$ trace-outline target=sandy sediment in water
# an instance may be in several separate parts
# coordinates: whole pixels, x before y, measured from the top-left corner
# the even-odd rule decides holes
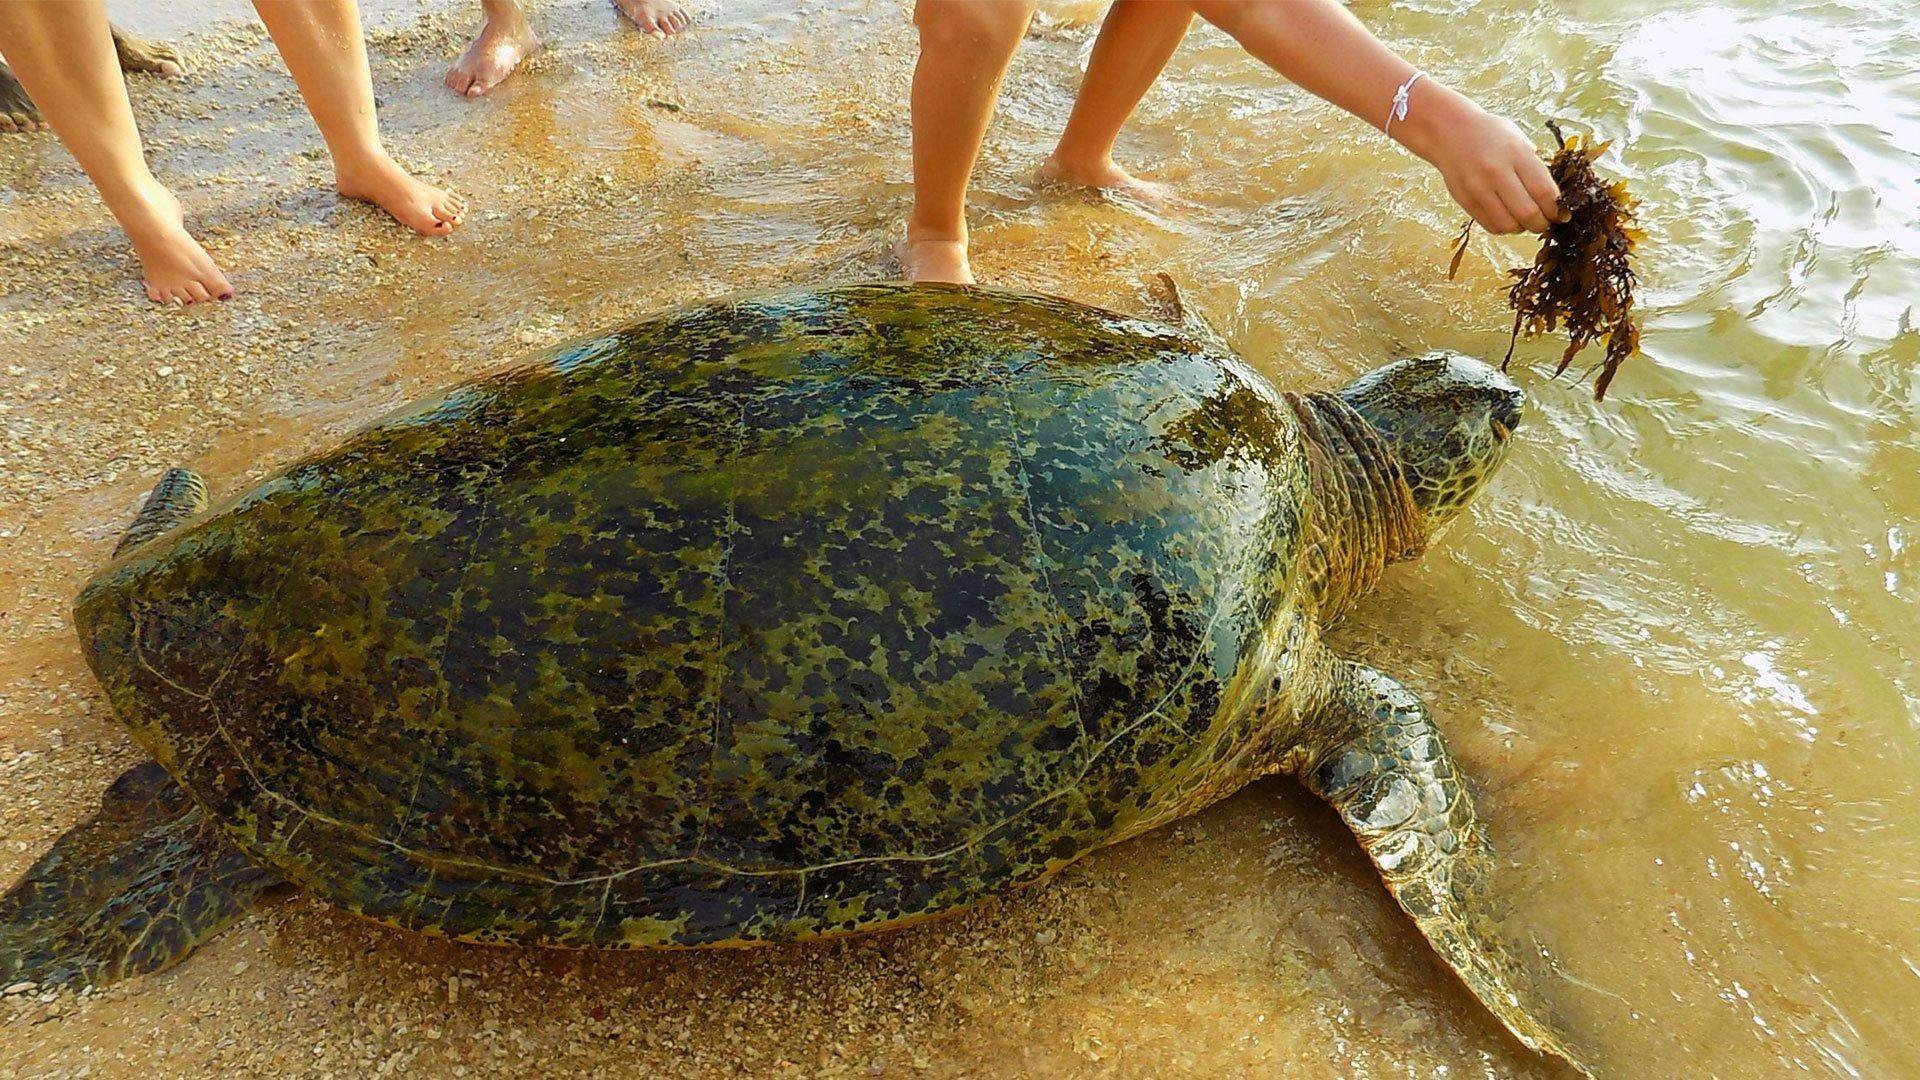
[[[139,755],[110,718],[72,639],[66,607],[163,467],[190,463],[228,494],[408,396],[634,314],[750,286],[877,276],[902,204],[909,36],[893,8],[840,10],[862,45],[840,57],[790,31],[811,14],[734,8],[668,48],[622,32],[597,4],[543,11],[551,52],[493,101],[457,102],[438,83],[470,27],[466,8],[405,9],[370,35],[385,126],[402,161],[469,196],[471,223],[451,241],[425,241],[332,194],[324,154],[261,31],[240,23],[194,34],[189,82],[135,81],[134,95],[156,170],[188,204],[190,223],[240,289],[235,302],[175,312],[145,302],[131,253],[69,160],[48,137],[0,139],[0,687],[0,880],[11,881]],[[236,1074],[987,1075],[1244,1074],[1534,1069],[1422,949],[1333,817],[1287,786],[1262,786],[1186,823],[1090,859],[1049,883],[974,912],[881,938],[712,954],[596,954],[477,948],[416,937],[356,920],[300,896],[272,903],[174,970],[77,997],[27,992],[0,998],[0,1073],[25,1075]],[[1009,245],[1006,265],[982,262],[1000,280],[1131,304],[1138,284],[1105,254],[1067,244],[1037,256]],[[832,188],[801,198],[780,127],[793,109],[832,116]],[[989,206],[1028,195],[989,176],[980,199]]]

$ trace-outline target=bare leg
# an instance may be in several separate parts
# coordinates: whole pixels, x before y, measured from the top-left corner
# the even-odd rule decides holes
[[[157,302],[190,303],[232,296],[232,286],[200,245],[184,229],[180,203],[152,175],[145,162],[103,6],[96,0],[8,0],[0,3],[0,48],[51,126],[94,183],[108,207],[132,241],[142,263],[148,297]]]
[[[1002,80],[1034,11],[1031,0],[919,0],[914,13],[921,46],[912,86],[912,146],[915,199],[904,242],[897,249],[904,274],[911,281],[974,282],[968,259],[964,199]]]
[[[376,124],[370,74],[357,9],[353,0],[255,0],[255,7],[293,77],[331,153],[339,192],[346,197],[377,204],[406,226],[426,235],[445,235],[461,223],[465,205],[456,196],[414,178],[391,159],[381,141]]]
[[[480,0],[485,24],[464,55],[448,72],[445,82],[455,93],[471,97],[483,95],[508,77],[525,59],[538,51],[542,45],[515,0]]]
[[[673,0],[613,0],[615,7],[640,30],[656,38],[664,40],[681,32],[691,25],[692,17],[681,5]]]
[[[1097,39],[1072,113],[1056,149],[1039,170],[1043,178],[1111,190],[1151,199],[1165,197],[1163,186],[1136,179],[1113,162],[1112,152],[1121,129],[1185,37],[1194,16],[1188,5],[1170,0],[1118,0],[1110,8]]]

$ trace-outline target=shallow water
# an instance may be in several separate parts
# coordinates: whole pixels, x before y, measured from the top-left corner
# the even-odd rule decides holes
[[[1884,3],[1402,2],[1353,9],[1418,63],[1533,129],[1554,116],[1618,140],[1606,163],[1643,197],[1645,356],[1629,362],[1604,405],[1551,372],[1553,343],[1523,344],[1517,359],[1533,408],[1510,466],[1491,492],[1420,564],[1399,570],[1336,639],[1424,693],[1478,787],[1490,833],[1507,859],[1512,921],[1558,963],[1557,1004],[1575,1043],[1606,1075],[1902,1075],[1920,1072],[1920,822],[1915,821],[1920,464],[1912,298],[1920,292],[1920,79],[1912,17]],[[560,337],[733,288],[878,276],[907,199],[905,97],[913,41],[895,4],[731,1],[698,32],[664,49],[623,34],[586,0],[544,10],[548,60],[486,103],[450,102],[436,86],[452,37],[375,36],[383,115],[397,142],[459,182],[481,213],[450,244],[399,244],[316,193],[310,139],[256,40],[224,51],[157,125],[161,168],[194,178],[260,308],[191,317],[191,333],[253,356],[266,324],[294,355],[208,422],[173,406],[136,422],[86,394],[12,393],[3,420],[27,433],[73,421],[101,433],[91,461],[38,459],[23,433],[6,458],[58,490],[9,502],[0,576],[12,702],[0,738],[57,765],[31,798],[34,851],[105,783],[41,732],[50,723],[113,746],[110,724],[72,717],[91,686],[57,615],[160,459],[188,459],[228,491],[386,405]],[[581,1064],[702,1071],[923,1065],[942,1075],[1046,1068],[1084,1073],[1542,1074],[1424,952],[1329,813],[1277,783],[1078,865],[1054,883],[956,923],[863,943],[726,955],[552,959],[420,943],[296,902],[168,973],[55,1025],[9,1025],[0,1065],[71,1068],[89,1039],[153,1065],[170,1009],[257,1043],[287,1039],[279,1065],[313,1069],[326,1039],[367,1036],[366,1010],[434,1015],[451,1030],[484,1031],[475,995],[447,1005],[439,985],[456,968],[492,990],[520,1049],[567,1046],[590,998],[677,1035],[593,1042]],[[1034,187],[1028,176],[1064,120],[1100,5],[1050,4],[1010,75],[973,200],[976,268],[992,281],[1142,310],[1144,274],[1170,270],[1241,352],[1284,387],[1325,386],[1403,351],[1445,346],[1497,360],[1506,348],[1503,275],[1532,245],[1478,240],[1458,282],[1444,281],[1445,247],[1462,216],[1424,165],[1276,79],[1211,31],[1191,38],[1121,144],[1125,161],[1180,186],[1182,201],[1157,210]],[[104,226],[55,150],[2,144],[1,228],[93,275],[56,300],[15,275],[0,292],[10,362],[53,387],[120,343],[169,340],[147,312],[105,322],[91,307],[134,302]],[[300,229],[346,229],[377,267],[302,306],[264,280],[300,262]],[[223,1001],[318,973],[345,988],[263,1028]],[[176,32],[216,16],[175,4],[134,17]],[[394,2],[375,21],[404,29],[424,7]],[[268,187],[223,189],[206,178],[257,171]],[[37,185],[66,201],[49,217],[24,192]],[[0,851],[0,877],[25,867],[30,851]]]

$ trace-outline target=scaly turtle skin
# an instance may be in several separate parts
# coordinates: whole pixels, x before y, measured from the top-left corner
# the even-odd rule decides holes
[[[978,288],[863,285],[733,300],[651,318],[391,417],[206,515],[192,474],[170,475],[76,608],[81,640],[117,714],[190,797],[170,809],[199,831],[113,836],[133,855],[62,892],[86,868],[70,856],[0,900],[0,974],[69,982],[155,967],[75,897],[133,892],[178,955],[241,909],[261,882],[173,870],[190,854],[233,876],[255,865],[348,910],[402,927],[476,941],[621,948],[741,944],[876,929],[962,907],[1213,802],[1260,775],[1293,772],[1339,808],[1442,956],[1528,1045],[1565,1053],[1522,1003],[1523,971],[1493,935],[1477,894],[1482,841],[1458,777],[1420,704],[1386,676],[1328,654],[1318,631],[1461,508],[1503,458],[1521,395],[1505,378],[1465,358],[1435,356],[1391,364],[1337,393],[1279,394],[1223,350],[1174,329],[1052,299]],[[199,886],[160,896],[125,883],[138,854]]]

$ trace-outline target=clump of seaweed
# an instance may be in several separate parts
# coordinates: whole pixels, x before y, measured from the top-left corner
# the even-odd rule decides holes
[[[1639,348],[1639,329],[1633,314],[1636,277],[1631,258],[1642,233],[1635,225],[1636,201],[1623,181],[1605,181],[1592,164],[1609,147],[1608,141],[1588,144],[1579,135],[1565,136],[1555,122],[1547,122],[1559,145],[1548,165],[1559,188],[1564,220],[1550,224],[1533,266],[1512,268],[1508,304],[1517,313],[1503,370],[1510,363],[1515,345],[1522,332],[1530,339],[1564,325],[1569,341],[1554,375],[1564,374],[1580,351],[1603,336],[1607,343],[1594,385],[1595,400],[1601,400],[1622,363]],[[1456,274],[1473,228],[1470,220],[1455,242],[1448,278]]]

